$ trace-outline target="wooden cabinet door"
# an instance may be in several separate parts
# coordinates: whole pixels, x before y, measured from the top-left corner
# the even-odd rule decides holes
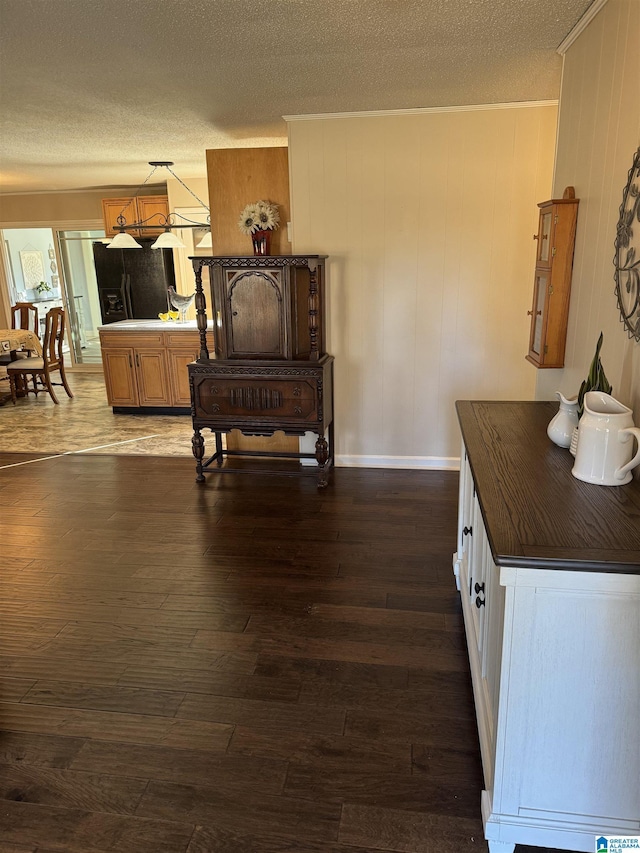
[[[138,384],[138,397],[140,406],[167,406],[171,405],[169,394],[169,378],[167,372],[167,361],[163,350],[143,350],[137,349],[135,352],[136,376]]]
[[[175,406],[182,406],[189,407],[191,402],[190,393],[189,378],[187,369],[187,365],[197,359],[199,354],[199,348],[194,345],[191,349],[187,348],[167,349],[169,381],[170,382],[171,404]]]
[[[225,270],[225,317],[227,358],[247,358],[282,359],[289,357],[288,348],[289,307],[285,292],[285,284],[282,270],[267,269],[263,270]]]
[[[139,196],[137,199],[138,213],[139,221],[144,222],[146,226],[158,226],[153,230],[145,230],[140,232],[142,236],[147,237],[159,236],[164,230],[162,224],[168,215],[168,196],[157,195],[155,196]]]
[[[102,204],[105,232],[106,236],[113,236],[118,233],[117,217],[122,213],[128,225],[138,220],[138,211],[136,201],[133,197],[124,197],[122,198],[116,198],[102,199]],[[127,231],[135,237],[139,237],[141,233],[137,230]]]
[[[530,313],[531,318],[529,352],[528,359],[541,367],[545,361],[547,309],[550,275],[549,271],[542,269],[536,269],[534,291],[534,302]]]
[[[136,373],[139,403],[140,406],[171,406],[169,384],[165,353],[163,349],[151,350],[145,350],[135,349],[135,355]]]
[[[538,242],[536,256],[536,266],[549,268],[551,265],[553,254],[552,255],[554,222],[557,218],[552,204],[541,205],[539,216],[539,225],[537,237]]]
[[[112,406],[139,406],[134,364],[134,352],[132,348],[115,348],[111,349],[103,348],[102,353],[103,365],[108,403]]]

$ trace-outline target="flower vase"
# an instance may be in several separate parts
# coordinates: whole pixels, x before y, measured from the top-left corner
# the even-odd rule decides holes
[[[257,230],[252,234],[253,252],[255,256],[267,256],[270,254],[271,230]]]

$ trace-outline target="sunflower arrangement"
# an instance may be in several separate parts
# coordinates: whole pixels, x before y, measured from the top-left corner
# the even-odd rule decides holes
[[[249,236],[254,234],[258,231],[270,231],[275,230],[279,227],[280,221],[278,209],[278,205],[268,201],[260,200],[254,203],[249,204],[245,207],[241,214],[238,226],[241,232]]]

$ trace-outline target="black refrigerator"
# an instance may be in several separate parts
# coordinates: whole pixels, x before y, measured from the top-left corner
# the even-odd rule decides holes
[[[111,249],[101,242],[93,242],[93,252],[101,311],[103,324],[129,319],[157,319],[159,313],[168,311],[167,289],[176,285],[172,249],[150,249],[155,238],[135,238],[142,245],[142,249]]]

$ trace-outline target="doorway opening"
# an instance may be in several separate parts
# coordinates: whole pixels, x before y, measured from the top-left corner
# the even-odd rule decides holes
[[[104,237],[104,230],[61,230],[46,228],[31,228],[2,229],[1,236],[11,304],[18,302],[32,302],[37,306],[42,337],[46,313],[52,307],[63,307],[67,317],[64,351],[71,356],[71,368],[78,367],[93,370],[99,369],[101,358],[98,331],[101,319],[95,270],[91,243]]]

